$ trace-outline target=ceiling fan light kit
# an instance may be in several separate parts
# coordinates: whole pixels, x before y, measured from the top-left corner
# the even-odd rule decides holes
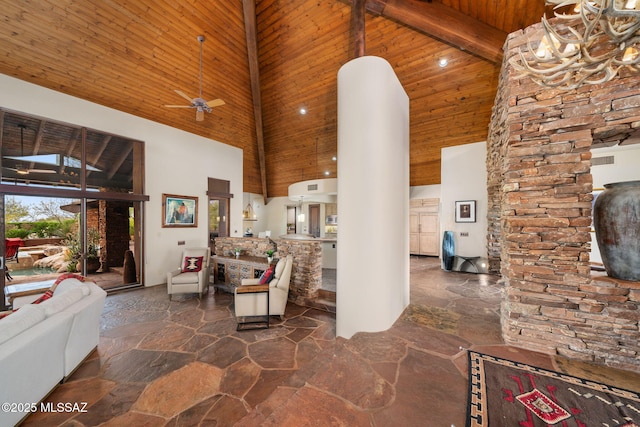
[[[202,57],[202,46],[205,39],[203,35],[198,35],[197,39],[200,44],[199,79],[199,96],[196,98],[191,98],[183,92],[179,90],[175,90],[176,93],[189,101],[190,105],[165,105],[165,107],[172,108],[196,108],[196,121],[204,121],[204,112],[211,113],[213,107],[224,105],[224,101],[220,99],[216,99],[206,102],[202,96],[202,66],[203,62]]]
[[[56,170],[46,169],[37,169],[25,167],[23,163],[25,161],[24,148],[24,131],[28,127],[24,124],[17,124],[20,129],[21,154],[19,158],[20,160],[15,162],[15,168],[7,167],[5,168],[13,171],[19,175],[29,175],[30,173],[51,174],[56,173]]]

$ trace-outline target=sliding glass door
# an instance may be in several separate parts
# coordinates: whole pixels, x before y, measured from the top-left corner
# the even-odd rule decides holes
[[[0,194],[3,222],[1,231],[5,238],[0,247],[0,256],[4,259],[8,254],[8,237],[16,233],[22,236],[23,254],[32,254],[34,259],[39,257],[39,249],[27,250],[41,234],[54,233],[41,223],[58,218],[73,219],[73,228],[56,230],[55,236],[77,262],[68,264],[68,271],[76,270],[85,275],[97,272],[108,273],[124,269],[125,258],[128,259],[129,275],[121,278],[121,282],[138,283],[142,282],[142,203],[149,199],[144,194],[144,143],[124,137],[7,110],[0,110],[0,122],[2,129],[0,136]],[[23,218],[13,222],[7,215],[15,208],[21,206],[15,201],[23,201],[32,208]],[[0,283],[3,303],[5,286]],[[44,212],[39,218],[34,206]]]

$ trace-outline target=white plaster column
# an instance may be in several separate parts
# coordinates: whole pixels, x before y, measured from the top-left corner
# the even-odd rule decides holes
[[[380,57],[366,56],[351,60],[338,71],[338,220],[337,271],[337,335],[347,338],[358,332],[374,332],[388,329],[395,322],[409,302],[409,99],[389,63]]]

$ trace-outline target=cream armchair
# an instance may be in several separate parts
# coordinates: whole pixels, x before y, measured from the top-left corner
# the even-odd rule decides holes
[[[182,254],[180,268],[174,270],[167,273],[167,291],[171,299],[171,294],[190,293],[198,293],[200,298],[208,291],[210,271],[209,272],[210,254],[210,248],[185,248]]]
[[[269,283],[269,315],[278,315],[283,318],[287,302],[292,268],[293,259],[290,254],[285,258],[281,258],[276,265],[273,278]],[[236,288],[235,293],[235,317],[256,316],[264,316],[267,304],[265,293],[238,293]],[[259,283],[259,279],[243,279],[240,285],[254,285]]]

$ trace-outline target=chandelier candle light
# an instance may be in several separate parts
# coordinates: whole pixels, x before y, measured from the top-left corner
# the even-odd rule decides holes
[[[599,84],[613,79],[623,67],[635,72],[639,71],[640,55],[640,0],[546,0],[546,4],[554,6],[555,22],[549,22],[545,15],[542,19],[542,35],[536,46],[530,40],[526,43],[528,49],[520,51],[518,56],[511,59],[511,64],[540,85],[568,90],[577,88],[583,84]]]

